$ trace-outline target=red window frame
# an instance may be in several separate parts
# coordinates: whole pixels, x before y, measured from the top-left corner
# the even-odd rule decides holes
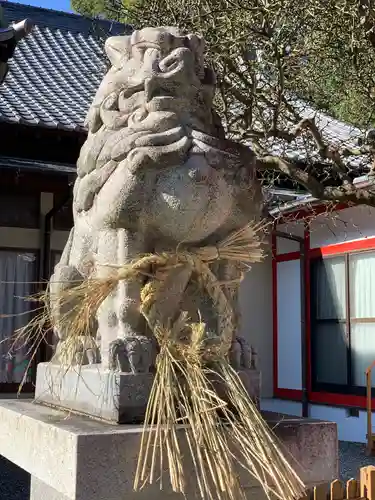
[[[307,227],[304,234],[306,252],[305,281],[306,290],[305,299],[306,323],[305,332],[305,336],[307,351],[307,394],[309,403],[323,404],[337,406],[366,408],[366,397],[357,395],[327,392],[318,392],[312,390],[312,369],[311,330],[311,310],[310,306],[311,294],[310,263],[311,259],[318,258],[324,256],[333,256],[368,250],[375,250],[375,236],[343,243],[329,245],[317,248],[310,248],[310,233]],[[277,320],[278,316],[277,307],[277,263],[300,259],[300,252],[292,252],[284,254],[277,254],[276,243],[276,236],[272,234],[272,269],[273,303],[273,374],[274,396],[281,399],[285,399],[295,401],[302,401],[303,394],[301,390],[278,388],[278,335]],[[375,406],[375,397],[371,403]]]

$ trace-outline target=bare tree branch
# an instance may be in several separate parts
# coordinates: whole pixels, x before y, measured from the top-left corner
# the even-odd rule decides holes
[[[304,130],[309,130],[317,146],[318,152],[323,159],[327,159],[332,161],[334,165],[336,171],[344,181],[351,183],[352,182],[348,174],[347,169],[341,158],[339,151],[331,146],[330,146],[324,141],[321,133],[317,127],[314,119],[310,118],[305,118],[300,121],[294,129],[293,133],[297,136]]]
[[[154,25],[170,26],[176,24],[185,31],[203,34],[208,46],[207,61],[218,75],[217,111],[223,120],[226,134],[245,145],[259,156],[258,167],[263,174],[265,186],[285,186],[284,179],[289,178],[317,198],[375,205],[372,189],[358,190],[353,181],[358,175],[375,173],[375,142],[357,146],[347,134],[342,142],[328,139],[335,133],[334,126],[327,135],[319,127],[319,121],[306,117],[303,107],[325,112],[325,122],[329,122],[329,116],[365,130],[375,128],[375,25],[374,0],[310,0],[306,3],[290,0],[179,0],[72,0],[75,6],[82,5],[82,10],[103,9],[107,12],[119,9],[114,16],[138,26]],[[288,158],[272,157],[275,144],[279,150],[295,148],[299,158],[304,159],[297,166]],[[364,160],[358,170],[351,157],[361,155]],[[316,149],[320,159],[310,152]]]
[[[312,175],[294,165],[290,162],[277,156],[265,156],[257,159],[256,168],[259,170],[276,170],[295,180],[317,198],[321,197],[325,187]]]

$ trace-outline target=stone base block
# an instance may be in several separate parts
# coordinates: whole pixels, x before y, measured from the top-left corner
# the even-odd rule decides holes
[[[237,371],[237,373],[241,381],[249,396],[253,401],[259,409],[260,400],[261,380],[261,375],[259,371],[255,369],[242,369]],[[224,382],[218,377],[212,376],[211,379],[217,393],[223,400],[229,402],[227,395],[226,386]]]
[[[67,496],[52,488],[45,483],[41,481],[34,476],[31,477],[30,492],[30,500],[71,500]]]
[[[43,404],[106,420],[115,423],[142,423],[153,381],[153,374],[148,373],[144,374],[120,373],[102,369],[100,365],[90,365],[69,369],[49,363],[39,363],[37,370],[35,397],[37,403]]]
[[[32,475],[31,500],[145,500],[151,498],[155,500],[184,500],[183,496],[172,492],[166,475],[162,492],[157,484],[147,486],[140,492],[133,492],[133,486],[142,429],[136,425],[114,425],[55,410],[25,401],[3,400],[0,404],[0,454],[28,472]],[[277,433],[293,466],[299,465],[297,470],[307,486],[333,481],[338,476],[338,452],[336,424],[298,418],[266,414],[266,418]],[[264,493],[256,482],[247,474],[239,474],[248,499],[265,500]],[[186,462],[187,490],[186,500],[195,500],[199,498],[196,492],[196,479],[194,469]],[[180,443],[184,442],[184,429],[181,429]]]
[[[100,365],[89,365],[67,370],[58,365],[47,363],[38,364],[35,397],[37,403],[65,409],[77,413],[109,421],[115,423],[143,423],[146,408],[153,381],[153,374],[143,374],[121,373],[102,369]],[[259,402],[260,390],[260,373],[256,370],[239,370],[240,377],[249,395],[255,402]],[[219,382],[216,385],[220,395],[225,399],[225,391]]]

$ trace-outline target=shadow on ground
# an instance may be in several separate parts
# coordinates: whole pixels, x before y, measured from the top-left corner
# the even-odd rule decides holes
[[[4,458],[0,456],[0,500],[29,500],[30,494],[30,475]]]

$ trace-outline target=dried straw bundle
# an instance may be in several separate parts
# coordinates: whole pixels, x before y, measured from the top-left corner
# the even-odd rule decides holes
[[[238,478],[239,465],[261,484],[267,496],[273,496],[280,499],[297,499],[302,497],[305,489],[304,485],[280,451],[277,439],[262,418],[253,402],[249,398],[237,374],[218,350],[211,349],[211,363],[206,366],[208,345],[205,337],[204,324],[191,324],[191,337],[189,345],[181,346],[176,337],[176,332],[157,329],[156,335],[161,346],[155,379],[148,404],[134,486],[137,491],[159,479],[162,488],[164,471],[169,469],[169,477],[173,491],[184,494],[186,490],[183,454],[181,448],[181,430],[185,431],[185,437],[194,467],[201,499],[218,499],[233,500],[246,499]],[[225,382],[232,410],[217,394],[212,384],[210,375],[218,375]]]
[[[201,499],[221,499],[236,500],[244,497],[236,471],[239,464],[259,481],[267,495],[272,494],[281,499],[297,499],[303,496],[305,487],[281,452],[277,440],[246,393],[241,381],[229,364],[227,355],[231,345],[234,329],[232,308],[217,279],[208,266],[218,260],[228,260],[246,264],[261,261],[262,253],[257,233],[262,227],[249,225],[229,236],[217,246],[198,248],[179,248],[176,252],[145,256],[120,268],[109,266],[112,270],[110,277],[103,280],[93,277],[81,283],[66,288],[53,302],[61,309],[68,304],[74,304],[74,308],[65,308],[66,313],[56,318],[47,304],[44,314],[54,326],[69,332],[68,350],[64,354],[65,364],[74,363],[74,345],[82,342],[82,337],[88,333],[90,320],[100,305],[115,289],[119,281],[137,279],[148,274],[151,264],[159,278],[152,277],[144,287],[141,295],[142,305],[141,310],[160,345],[155,378],[148,404],[134,486],[136,490],[159,479],[162,488],[162,473],[167,467],[174,492],[186,493],[186,489],[183,458],[178,434],[182,426],[195,470]],[[161,324],[157,309],[161,291],[161,277],[177,266],[187,266],[197,275],[215,304],[220,322],[220,337],[212,339],[206,336],[204,323],[190,324],[186,314],[182,314],[172,325]],[[212,375],[224,382],[230,405],[219,397],[212,384]],[[42,300],[49,304],[48,293]]]

